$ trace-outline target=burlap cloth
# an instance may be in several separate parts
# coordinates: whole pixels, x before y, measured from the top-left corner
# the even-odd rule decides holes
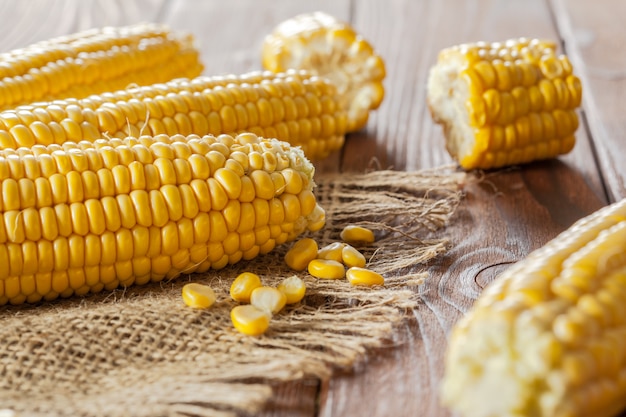
[[[307,285],[307,294],[302,303],[288,307],[272,319],[269,331],[261,337],[249,337],[238,334],[232,327],[229,313],[234,304],[227,295],[232,279],[242,271],[254,271],[260,275],[265,284],[272,285],[293,274],[281,260],[289,244],[254,260],[200,275],[182,276],[172,281],[30,306],[0,307],[0,408],[15,410],[16,416],[229,416],[255,414],[272,396],[270,384],[309,376],[328,378],[334,368],[352,366],[371,348],[393,339],[393,332],[419,300],[415,286],[423,280],[428,261],[446,250],[445,225],[461,198],[458,185],[463,176],[446,169],[410,173],[379,171],[360,175],[318,176],[316,194],[327,211],[327,227],[312,235],[321,245],[339,240],[339,232],[348,223],[362,224],[376,230],[377,243],[361,249],[369,260],[369,267],[386,276],[386,286],[377,288],[352,287],[347,281],[318,280],[300,272]],[[199,311],[185,307],[180,296],[182,285],[191,281],[211,284],[218,296],[218,301],[211,310]]]

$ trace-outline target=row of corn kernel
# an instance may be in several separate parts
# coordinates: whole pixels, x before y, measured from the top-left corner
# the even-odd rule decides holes
[[[294,276],[284,279],[277,287],[263,286],[260,277],[256,274],[249,272],[243,272],[231,283],[230,295],[233,300],[242,303],[231,309],[231,320],[235,329],[244,334],[254,336],[262,335],[268,329],[272,316],[280,312],[286,304],[295,304],[302,300],[306,291],[305,283],[298,277]],[[210,308],[216,301],[217,297],[210,286],[197,283],[185,284],[182,290],[182,297],[185,304],[190,307],[200,309]]]
[[[372,231],[364,227],[349,225],[342,231],[340,236],[343,242],[334,242],[320,249],[316,241],[311,238],[304,238],[295,243],[285,255],[285,261],[290,268],[296,271],[306,271],[314,277],[324,279],[341,279],[346,277],[352,285],[362,285],[371,286],[384,284],[384,278],[374,271],[365,268],[366,262],[364,255],[351,245],[354,244],[366,244],[373,243],[375,238]]]

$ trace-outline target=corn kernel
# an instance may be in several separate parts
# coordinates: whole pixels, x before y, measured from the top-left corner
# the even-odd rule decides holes
[[[269,326],[271,315],[267,312],[249,304],[236,306],[232,309],[230,314],[233,325],[240,333],[252,336],[257,336],[265,333]]]
[[[345,269],[344,265],[336,261],[331,260],[319,259],[315,259],[310,261],[308,265],[308,272],[313,276],[318,278],[329,279],[342,279],[345,275]]]
[[[359,226],[353,225],[349,225],[344,228],[340,234],[341,239],[347,243],[352,244],[368,244],[373,243],[375,239],[373,231],[367,228]]]
[[[333,260],[339,262],[343,262],[342,251],[346,245],[342,242],[334,242],[327,245],[322,248],[318,251],[317,258],[322,259]]]
[[[318,245],[316,241],[310,238],[303,238],[294,244],[290,250],[285,255],[285,261],[290,268],[296,271],[302,271],[306,269],[309,262],[317,257],[318,249]]]
[[[281,291],[276,288],[270,287],[262,287],[254,288],[250,296],[250,303],[260,309],[273,314],[279,313],[285,305],[287,300],[286,295]]]
[[[185,304],[191,308],[202,309],[210,308],[216,302],[216,295],[212,288],[209,286],[197,283],[190,283],[183,286],[182,293],[182,297]]]
[[[283,293],[286,297],[286,304],[294,304],[300,302],[304,298],[306,291],[306,286],[303,280],[296,275],[286,278],[278,284],[277,289]]]
[[[251,294],[253,290],[257,288],[262,286],[262,284],[259,275],[249,272],[243,272],[237,276],[231,285],[230,290],[230,294],[232,299],[239,302],[244,303],[249,303]]]
[[[359,267],[352,267],[347,270],[346,275],[348,281],[353,285],[371,286],[378,285],[384,285],[384,279],[381,275],[374,271],[367,269]]]
[[[345,245],[341,252],[343,264],[349,268],[352,267],[359,267],[363,268],[366,264],[366,260],[364,255],[356,249],[349,245]]]

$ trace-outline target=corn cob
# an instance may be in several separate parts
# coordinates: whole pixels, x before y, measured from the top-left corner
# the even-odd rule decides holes
[[[167,81],[174,78],[198,76],[203,70],[192,36],[172,32],[165,26],[153,24],[142,24],[124,27],[109,27],[91,30],[44,41],[0,55],[0,109],[9,109],[19,105],[68,97],[81,98],[94,94],[126,88],[130,84],[145,85]]]
[[[583,417],[609,417],[626,408],[626,261],[626,199],[600,210],[581,220],[550,242],[507,270],[498,279],[485,289],[473,308],[454,328],[450,336],[442,389],[442,400],[465,417]]]
[[[80,99],[57,100],[49,103],[36,103],[0,113],[0,148],[13,148],[43,144],[62,143],[67,140],[74,141],[99,139],[104,135],[121,138],[128,136],[137,137],[144,133],[153,136],[161,134],[203,135],[236,134],[246,132],[290,142],[294,146],[301,146],[309,159],[320,159],[343,145],[346,122],[345,112],[338,107],[335,87],[328,81],[301,71],[290,71],[283,73],[257,72],[235,76],[198,77],[193,79],[177,79],[167,83],[126,89]]]
[[[443,125],[448,152],[466,169],[486,169],[550,158],[569,152],[575,144],[575,132],[579,123],[576,111],[581,102],[582,89],[580,81],[572,72],[572,67],[566,55],[557,55],[555,43],[521,38],[499,43],[485,43],[465,44],[449,48],[440,52],[437,63],[431,70],[428,82],[427,100],[434,120]]]
[[[179,135],[73,142],[0,151],[0,215],[0,304],[31,302],[162,280],[184,273],[200,272],[219,268],[269,252],[277,245],[293,240],[303,231],[320,229],[324,223],[324,214],[312,193],[314,168],[299,149],[274,139],[262,139],[248,132],[234,138],[227,135],[214,136]]]
[[[378,108],[384,97],[383,80],[386,74],[384,61],[374,50],[370,43],[354,30],[350,25],[322,12],[316,12],[296,16],[281,23],[265,38],[262,48],[262,61],[264,68],[274,72],[281,72],[290,69],[303,69],[328,78],[336,85],[344,106],[348,114],[348,131],[355,131],[366,125],[370,110]]]

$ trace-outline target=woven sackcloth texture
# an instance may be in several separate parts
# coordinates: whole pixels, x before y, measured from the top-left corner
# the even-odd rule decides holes
[[[287,307],[272,319],[268,333],[259,337],[242,336],[233,329],[229,314],[235,304],[227,295],[231,282],[241,271],[257,272],[268,286],[294,274],[281,260],[290,244],[283,245],[267,255],[205,274],[186,275],[170,281],[87,296],[33,305],[0,307],[0,408],[13,410],[16,416],[221,416],[252,415],[260,411],[272,395],[271,384],[306,377],[328,378],[334,369],[353,366],[369,349],[393,340],[394,331],[407,317],[407,311],[417,305],[419,297],[414,288],[423,278],[429,261],[446,250],[445,225],[462,198],[458,187],[463,175],[446,168],[411,173],[388,171],[316,177],[316,195],[327,212],[327,225],[320,231],[310,235],[322,245],[338,240],[341,229],[348,223],[366,225],[375,231],[378,241],[360,249],[370,261],[368,266],[386,277],[385,287],[367,288],[351,286],[346,280],[318,280],[304,272],[298,273],[307,283],[307,295],[301,303]],[[218,302],[209,310],[194,310],[183,305],[181,287],[189,281],[210,284],[218,296]]]

